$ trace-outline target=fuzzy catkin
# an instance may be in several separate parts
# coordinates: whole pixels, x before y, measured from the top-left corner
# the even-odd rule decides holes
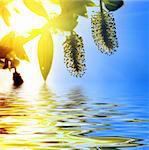
[[[96,12],[96,13],[92,15],[91,21],[92,35],[93,38],[95,43],[100,51],[103,53],[108,54],[108,55],[113,54],[114,50],[115,52],[117,47],[118,49],[118,41],[116,33],[115,20],[113,17],[113,15],[109,13],[104,10],[105,11],[100,12]]]
[[[68,70],[71,74],[72,76],[81,77],[84,75],[86,69],[85,60],[85,54],[83,41],[82,37],[77,34],[77,33],[73,31],[70,35],[66,37],[66,41],[63,43],[64,49],[64,61]]]

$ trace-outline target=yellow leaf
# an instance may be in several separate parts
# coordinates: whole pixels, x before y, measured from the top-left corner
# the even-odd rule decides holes
[[[13,32],[11,32],[9,33],[2,38],[0,42],[0,46],[1,45],[5,47],[12,47],[14,41],[15,35],[15,33]]]
[[[2,15],[1,13],[2,16],[2,17],[4,21],[7,26],[10,26],[10,20],[9,22],[10,17],[10,13],[7,8],[4,7],[2,10],[2,13],[1,11]]]
[[[9,45],[13,44],[13,40],[15,37],[15,33],[14,32],[10,32],[2,38],[0,42],[0,44],[4,45],[8,45],[9,42]]]
[[[15,53],[18,58],[22,60],[25,60],[29,62],[29,59],[23,47],[19,46],[21,47],[18,49],[16,49]]]
[[[14,59],[12,58],[18,57],[20,59],[24,60],[29,61],[29,59],[23,47],[25,39],[24,37],[20,36],[16,36],[14,32],[11,32],[9,33],[2,38],[0,42],[0,58],[4,58],[6,57],[8,58],[9,56],[9,59]]]
[[[4,5],[6,5],[12,2],[14,0],[1,0],[1,3]]]
[[[0,69],[3,69],[4,65],[4,62],[0,60]]]
[[[15,39],[13,47],[14,52],[18,58],[24,60],[29,61],[29,59],[25,51],[23,46],[25,39],[25,38],[21,36],[17,36]]]
[[[13,10],[18,14],[20,14],[20,10],[16,7],[14,7]]]
[[[50,0],[50,2],[56,4],[60,4],[60,1],[58,0]]]
[[[11,32],[9,33],[3,37],[0,41],[0,58],[5,58],[9,52],[10,53],[13,49],[12,46],[14,42],[15,33],[13,32]]]
[[[24,39],[24,44],[32,40],[44,31],[43,30],[42,28],[37,28],[39,29],[32,29],[29,33],[28,31],[29,36]]]
[[[40,0],[23,0],[23,1],[27,8],[31,10],[33,12],[40,16],[45,17],[49,16],[48,15],[45,9]]]
[[[44,79],[45,80],[46,80],[52,65],[53,57],[53,50],[54,52],[53,48],[54,49],[52,36],[50,32],[46,31],[47,32],[43,32],[39,40],[38,47],[38,59],[40,67],[41,72]]]
[[[20,61],[16,59],[12,59],[14,60],[11,60],[11,66],[12,68],[15,67],[19,66],[20,62]]]
[[[6,58],[7,54],[11,52],[11,49],[7,47],[4,47],[0,45],[0,60],[2,58]]]

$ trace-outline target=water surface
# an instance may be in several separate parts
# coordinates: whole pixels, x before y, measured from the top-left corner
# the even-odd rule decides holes
[[[148,145],[148,127],[149,123],[148,116],[148,100],[146,96],[128,96],[127,94],[122,96],[104,97],[100,95],[100,93],[89,92],[89,88],[77,87],[72,87],[68,89],[58,91],[50,89],[50,87],[44,85],[37,90],[21,87],[16,89],[13,87],[6,92],[0,92],[0,150],[27,150],[72,149],[82,149],[86,150],[88,149],[114,150],[129,149],[133,150],[142,149],[149,149]]]

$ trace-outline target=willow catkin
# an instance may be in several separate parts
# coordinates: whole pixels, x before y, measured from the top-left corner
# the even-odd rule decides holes
[[[91,20],[92,28],[92,35],[95,43],[98,47],[98,49],[100,49],[102,53],[109,54],[109,55],[116,51],[116,48],[118,48],[118,42],[117,38],[116,33],[115,21],[112,15],[112,14],[109,13],[105,11],[101,12],[97,12],[93,15],[92,16]]]
[[[83,41],[82,37],[80,37],[77,33],[73,31],[70,35],[66,37],[66,41],[63,43],[64,49],[64,61],[68,70],[71,74],[72,75],[78,77],[82,77],[84,74],[86,69],[85,60],[85,54]]]

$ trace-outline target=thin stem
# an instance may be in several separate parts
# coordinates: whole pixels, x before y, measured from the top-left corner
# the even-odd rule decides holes
[[[73,29],[71,32],[70,30],[70,34],[73,35],[73,31],[74,33]]]
[[[100,7],[102,13],[103,11],[102,0],[100,0]]]
[[[15,66],[14,69],[15,73],[17,73],[17,70]]]

